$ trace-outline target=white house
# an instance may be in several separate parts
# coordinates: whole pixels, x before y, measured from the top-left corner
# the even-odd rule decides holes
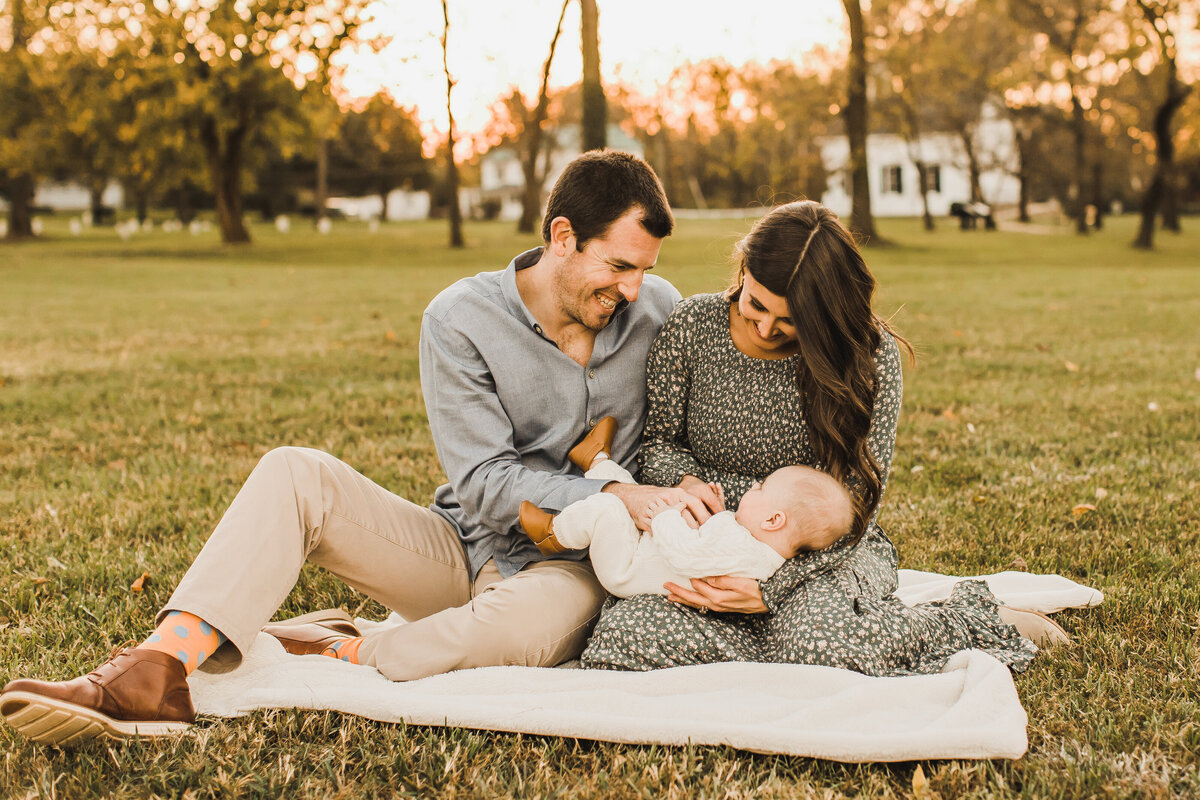
[[[86,186],[80,183],[71,181],[38,181],[35,186],[35,194],[32,206],[50,209],[56,212],[81,211],[89,208],[91,200],[90,192]],[[120,208],[124,206],[124,191],[118,182],[110,181],[101,196],[102,205]],[[8,209],[8,203],[0,198],[0,212]]]
[[[921,216],[923,208],[915,156],[927,164],[929,189],[928,196],[931,213],[936,216],[948,215],[951,203],[971,201],[968,161],[962,141],[955,133],[931,132],[920,136],[911,146],[900,135],[887,133],[870,134],[866,142],[872,212],[875,216]],[[995,105],[985,104],[972,141],[981,168],[980,185],[984,200],[993,207],[1017,204],[1019,195],[1019,182],[1015,174],[1019,166],[1014,126]],[[821,155],[829,179],[821,202],[840,216],[849,216],[851,209],[848,139],[844,136],[826,137],[821,144]]]
[[[483,198],[500,200],[500,219],[513,220],[520,218],[522,197],[524,189],[524,177],[518,153],[512,145],[503,145],[490,150],[480,158],[480,187]],[[577,125],[566,125],[546,132],[546,141],[553,144],[549,154],[550,160],[543,189],[547,194],[568,163],[581,153],[581,128]],[[639,142],[626,134],[619,125],[611,124],[607,127],[608,148],[644,157],[644,149]]]

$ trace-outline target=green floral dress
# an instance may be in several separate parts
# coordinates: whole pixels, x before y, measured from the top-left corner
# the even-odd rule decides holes
[[[767,614],[703,613],[653,594],[608,601],[581,660],[587,668],[639,670],[724,661],[785,662],[833,666],[876,676],[938,672],[953,653],[970,648],[985,650],[1015,670],[1024,669],[1037,649],[997,616],[995,600],[983,582],[961,581],[947,600],[908,607],[893,595],[898,583],[896,549],[874,519],[857,545],[842,541],[825,550],[793,557],[761,586]],[[728,508],[734,508],[751,483],[788,464],[816,466],[795,378],[795,357],[777,360],[756,359],[738,351],[729,334],[729,303],[719,294],[694,296],[681,302],[664,325],[648,359],[648,414],[642,450],[642,481],[659,485],[676,485],[687,473],[724,486]],[[876,355],[877,391],[868,447],[886,475],[891,463],[902,396],[902,369],[897,343],[886,334]]]

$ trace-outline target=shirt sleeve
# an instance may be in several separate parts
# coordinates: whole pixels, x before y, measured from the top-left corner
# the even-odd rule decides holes
[[[421,383],[433,440],[455,498],[466,514],[494,532],[508,533],[516,526],[519,502],[526,499],[547,510],[560,511],[569,504],[600,492],[608,482],[530,469],[523,465],[515,444],[513,426],[498,397],[491,370],[473,342],[463,334],[426,313],[423,320],[420,342]]]
[[[703,469],[691,452],[686,430],[688,397],[690,392],[691,376],[686,337],[691,321],[677,309],[668,319],[650,349],[647,362],[647,417],[640,456],[642,480],[646,483],[661,486],[676,486],[686,474],[703,476]]]

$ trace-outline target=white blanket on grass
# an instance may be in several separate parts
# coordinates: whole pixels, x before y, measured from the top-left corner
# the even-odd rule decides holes
[[[894,761],[941,758],[1018,758],[1026,751],[1026,718],[1009,671],[995,659],[975,649],[957,654],[940,674],[881,679],[826,667],[787,664],[721,663],[639,673],[520,667],[493,667],[460,671],[405,683],[391,683],[373,668],[351,665],[321,656],[289,656],[272,636],[260,635],[239,668],[226,674],[193,673],[189,681],[198,713],[235,717],[262,708],[306,708],[336,710],[382,721],[530,733],[628,743],[727,745],[756,752],[789,754],[849,762]],[[1058,576],[1009,572],[977,577],[987,580],[998,597],[1010,605],[1049,611],[1100,604],[1101,593]],[[957,577],[901,570],[901,598],[907,603],[946,598]],[[404,624],[391,620],[363,625]]]

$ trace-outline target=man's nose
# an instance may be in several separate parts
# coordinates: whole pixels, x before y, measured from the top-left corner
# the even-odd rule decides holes
[[[640,270],[634,270],[634,274],[629,275],[619,282],[618,288],[623,298],[630,302],[636,301],[644,278],[644,273]]]

